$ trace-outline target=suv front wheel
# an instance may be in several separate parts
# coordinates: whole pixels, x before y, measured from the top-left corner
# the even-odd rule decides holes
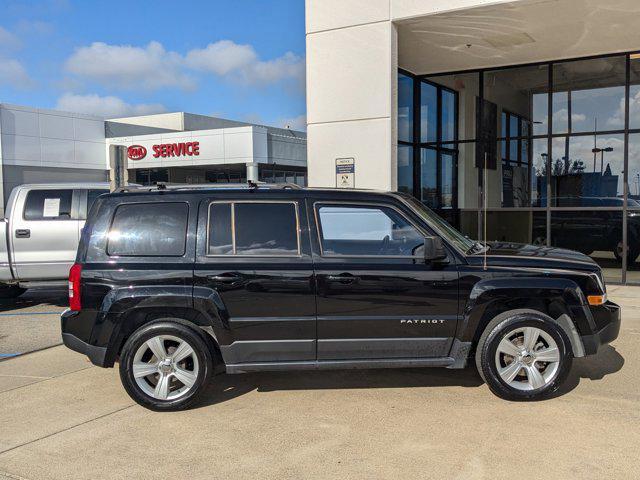
[[[560,326],[549,317],[539,312],[508,312],[495,318],[488,324],[479,341],[476,353],[476,362],[478,370],[492,392],[502,398],[510,400],[531,400],[545,397],[557,391],[568,375],[572,362],[572,353],[568,338]]]
[[[120,360],[120,377],[126,391],[137,403],[152,410],[161,411],[181,410],[189,407],[197,400],[206,388],[213,369],[213,361],[211,352],[202,334],[194,329],[177,321],[160,321],[142,327],[135,331],[126,342],[122,350]]]

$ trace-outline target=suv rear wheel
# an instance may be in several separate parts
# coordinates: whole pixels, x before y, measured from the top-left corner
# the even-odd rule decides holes
[[[548,396],[557,390],[567,377],[572,363],[572,355],[569,341],[564,332],[550,317],[538,312],[506,312],[498,316],[489,323],[479,341],[476,353],[476,362],[478,370],[492,392],[498,396],[510,400],[532,400]]]
[[[152,410],[161,411],[181,410],[189,407],[198,399],[206,388],[213,369],[213,361],[212,354],[202,334],[194,329],[176,321],[167,320],[145,325],[134,332],[126,342],[121,352],[120,367],[120,377],[126,391],[137,403]]]

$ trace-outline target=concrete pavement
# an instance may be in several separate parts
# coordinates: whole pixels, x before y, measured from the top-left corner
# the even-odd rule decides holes
[[[594,357],[576,360],[564,393],[553,400],[527,403],[507,402],[493,396],[472,367],[464,371],[433,369],[271,373],[215,377],[204,403],[187,412],[153,413],[135,405],[121,387],[117,370],[92,367],[81,355],[56,347],[0,362],[0,476],[13,479],[212,478],[394,478],[492,479],[497,478],[598,478],[635,479],[640,477],[640,390],[637,379],[640,366],[640,288],[610,286],[610,296],[624,306],[621,337]]]
[[[16,299],[0,299],[0,360],[33,351],[61,344],[60,325],[60,314],[68,305],[67,290],[63,289],[31,289]]]

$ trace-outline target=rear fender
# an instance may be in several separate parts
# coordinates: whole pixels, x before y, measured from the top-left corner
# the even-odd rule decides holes
[[[114,289],[105,296],[96,322],[95,337],[91,343],[99,345],[108,345],[106,358],[108,363],[112,365],[125,341],[135,330],[148,323],[161,318],[173,317],[187,320],[205,330],[218,342],[220,337],[226,338],[221,322],[217,315],[216,299],[193,301],[193,286],[138,286],[140,287]]]

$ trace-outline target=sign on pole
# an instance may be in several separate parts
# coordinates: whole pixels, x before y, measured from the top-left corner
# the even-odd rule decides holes
[[[348,158],[336,158],[336,188],[355,188],[355,159],[352,157]]]

